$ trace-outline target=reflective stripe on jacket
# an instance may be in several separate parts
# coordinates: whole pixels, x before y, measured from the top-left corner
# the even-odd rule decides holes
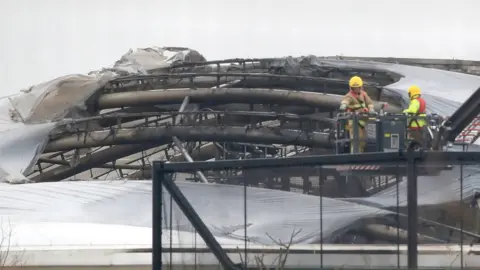
[[[358,112],[368,108],[373,107],[373,103],[371,99],[366,92],[362,90],[360,94],[358,95],[351,91],[345,95],[341,102],[343,104],[347,105],[347,111],[352,112]],[[364,120],[359,120],[359,126],[363,128],[365,127],[366,123]],[[354,121],[350,120],[349,121],[349,127],[352,127]]]
[[[419,117],[426,117],[426,104],[424,99],[419,96],[416,96],[411,99],[410,103],[408,108],[403,111],[403,113],[412,114]],[[426,124],[426,119],[424,118],[413,119],[409,118],[408,123],[408,127],[412,129],[424,127]]]

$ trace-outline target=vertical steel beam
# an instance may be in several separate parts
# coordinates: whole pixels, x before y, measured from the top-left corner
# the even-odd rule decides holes
[[[397,268],[400,268],[400,262],[401,264],[400,257],[400,210],[400,206],[399,187],[400,181],[402,177],[400,173],[398,173],[399,168],[397,168],[397,173],[395,178],[396,190],[396,220],[397,236],[396,241],[397,239]]]
[[[350,143],[352,144],[353,142],[353,153],[359,153],[359,146],[360,142],[359,133],[360,133],[359,126],[359,118],[357,114],[355,112],[352,117],[353,127],[353,138],[350,138]]]
[[[153,165],[152,168],[152,205],[152,270],[162,270],[162,205],[163,197],[162,183],[165,177],[165,174],[161,172],[157,173]],[[161,170],[164,164],[162,161],[159,166]]]
[[[418,265],[417,239],[418,231],[418,211],[418,203],[417,198],[418,200],[417,166],[417,162],[414,153],[413,147],[409,147],[407,155],[407,199],[408,203],[407,207],[408,213],[408,268],[413,270],[417,269]]]
[[[153,241],[152,254],[154,266],[154,270],[160,270],[159,265],[161,265],[161,238],[162,198],[162,186],[163,186],[192,225],[196,231],[202,238],[208,247],[216,257],[224,269],[239,269],[241,268],[232,261],[215,238],[211,232],[175,183],[169,176],[167,176],[165,171],[162,171],[164,162],[156,162],[152,168],[153,180],[152,188],[153,206]]]

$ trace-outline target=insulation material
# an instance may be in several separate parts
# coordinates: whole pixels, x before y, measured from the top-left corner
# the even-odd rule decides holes
[[[64,76],[55,79],[29,88],[22,91],[24,93],[9,98],[12,107],[10,111],[13,121],[23,121],[29,123],[35,123],[60,120],[66,117],[72,117],[87,116],[84,106],[84,102],[93,94],[102,87],[109,81],[119,76],[147,74],[156,70],[170,66],[173,63],[186,60],[206,61],[198,52],[185,48],[173,48],[169,49],[165,48],[152,47],[143,49],[131,50],[121,57],[112,67],[103,69],[99,71],[93,71],[86,75],[77,74]]]
[[[0,145],[0,182],[19,183],[29,181],[24,175],[31,172],[39,156],[43,151],[49,138],[48,135],[54,129],[55,125],[54,123],[50,123],[26,125],[22,123],[15,123],[17,124],[4,125],[0,125],[0,132],[1,136]]]
[[[112,71],[97,75],[72,75],[64,76],[42,84],[30,87],[23,95],[16,96],[10,99],[13,106],[18,117],[26,122],[32,123],[39,123],[52,120],[54,121],[63,119],[71,112],[76,109],[80,111],[84,111],[84,101],[114,77]]]
[[[184,60],[197,61],[206,61],[198,52],[185,48],[164,48],[154,47],[142,49],[131,50],[111,67],[91,72],[87,75],[78,74],[63,76],[47,82],[30,87],[18,94],[0,99],[0,135],[2,139],[0,143],[0,180],[10,182],[26,181],[23,175],[30,172],[45,144],[48,139],[48,135],[54,127],[52,122],[68,118],[75,118],[88,116],[85,107],[85,101],[100,89],[109,81],[119,76],[125,75],[146,74],[157,69],[167,67],[173,63]]]
[[[202,62],[207,60],[202,55],[195,51],[185,48],[175,48],[171,47],[169,48],[151,47],[142,49],[130,50],[118,60],[112,68],[108,68],[103,70],[109,70],[121,75],[142,74],[149,74],[167,67],[174,63],[183,61],[196,62]]]

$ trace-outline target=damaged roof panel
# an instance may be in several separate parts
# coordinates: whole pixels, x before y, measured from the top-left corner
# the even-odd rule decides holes
[[[167,67],[173,63],[187,59],[195,61],[205,61],[203,57],[195,51],[183,48],[149,48],[127,53],[112,67],[93,72],[88,75],[75,75],[65,76],[31,88],[24,93],[0,102],[0,113],[8,112],[8,116],[2,115],[0,126],[3,141],[0,147],[0,180],[12,182],[26,179],[22,175],[30,170],[44,147],[50,133],[55,127],[54,120],[87,114],[83,102],[111,79],[122,75],[143,74]],[[149,181],[123,182],[66,182],[23,185],[0,185],[0,209],[1,216],[14,218],[21,222],[76,222],[131,225],[145,227],[151,226],[151,185]],[[480,77],[440,70],[375,62],[328,59],[316,57],[278,59],[271,62],[272,66],[284,66],[288,74],[307,73],[327,67],[379,70],[397,74],[401,80],[384,86],[385,94],[399,96],[407,103],[407,90],[410,85],[417,84],[422,88],[430,112],[450,116],[480,85]],[[320,212],[319,197],[262,189],[249,188],[248,230],[251,237],[260,242],[268,242],[267,232],[275,238],[289,237],[295,226],[302,226],[301,242],[309,243],[317,241],[320,236],[319,228]],[[234,186],[183,183],[179,186],[216,235],[234,238],[242,235],[243,217],[236,209],[241,203],[243,188]],[[391,188],[371,197],[347,201],[323,198],[323,234],[328,239],[340,231],[365,218],[386,216],[393,213],[379,208],[391,206],[394,201]],[[420,204],[432,204],[457,198],[458,168],[435,177],[421,177],[419,191],[423,197],[418,199]],[[465,181],[466,194],[473,194],[478,186],[477,169],[469,168]],[[188,228],[185,218],[177,210],[175,214],[181,224]],[[370,207],[353,201],[373,203],[381,207]],[[405,184],[401,183],[401,199],[405,194]],[[37,125],[24,124],[23,122],[43,122]]]
[[[151,181],[125,181],[70,182],[62,182],[20,185],[0,184],[0,217],[9,219],[13,222],[25,223],[48,222],[61,222],[109,224],[143,227],[151,227],[152,222],[151,205]],[[319,241],[321,235],[319,230],[320,212],[319,197],[268,189],[248,188],[248,212],[247,216],[248,236],[255,242],[266,244],[274,244],[267,235],[286,243],[295,229],[301,228],[302,232],[296,239],[298,243],[313,243]],[[243,212],[237,209],[243,207],[244,189],[239,186],[178,182],[178,186],[215,236],[233,239],[242,239],[244,231],[243,227],[244,223]],[[323,236],[325,241],[330,241],[335,235],[356,221],[366,218],[382,216],[393,213],[385,210],[329,198],[324,198],[322,207],[323,227]],[[173,210],[173,225],[182,231],[192,232],[193,228],[175,204]],[[167,210],[170,199],[166,195],[164,202]],[[167,212],[165,220],[171,220]]]

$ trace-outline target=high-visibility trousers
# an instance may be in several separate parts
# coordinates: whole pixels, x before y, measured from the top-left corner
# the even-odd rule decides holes
[[[354,146],[355,140],[358,140],[358,151],[361,153],[365,151],[365,149],[367,142],[367,131],[365,128],[359,127],[358,130],[358,138],[354,138],[354,134],[353,127],[350,126],[348,127],[350,139],[350,152],[353,153],[354,153]]]

